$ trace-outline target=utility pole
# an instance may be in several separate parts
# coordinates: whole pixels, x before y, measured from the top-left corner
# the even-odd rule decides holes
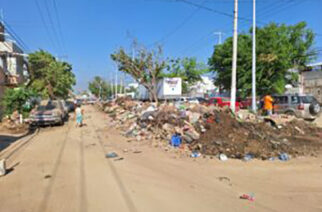
[[[252,42],[253,40],[252,51],[252,110],[255,114],[257,110],[256,105],[256,0],[253,0],[253,30],[252,35],[253,37]]]
[[[115,98],[117,99],[118,90],[117,85],[118,78],[117,77],[117,71],[116,69],[115,82]]]
[[[222,44],[222,38],[225,33],[224,33],[220,31],[218,32],[213,32],[215,33],[213,34],[218,36],[218,45]]]
[[[232,68],[232,72],[231,91],[231,102],[230,106],[233,113],[235,113],[236,95],[236,80],[237,62],[237,43],[238,39],[237,38],[238,16],[238,0],[234,0],[234,20],[233,39],[233,49]]]

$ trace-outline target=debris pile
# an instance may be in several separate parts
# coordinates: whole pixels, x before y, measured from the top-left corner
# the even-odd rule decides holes
[[[304,122],[295,119],[282,125],[273,126],[275,125],[270,122],[263,121],[259,123],[246,122],[237,120],[230,112],[221,112],[211,116],[208,119],[206,127],[207,131],[201,135],[201,138],[196,142],[191,145],[192,148],[199,149],[202,153],[212,155],[219,155],[221,152],[231,158],[242,158],[246,155],[249,154],[256,158],[267,159],[278,156],[283,153],[287,153],[293,156],[306,155],[315,155],[321,146],[322,144],[322,129],[310,125]]]
[[[116,101],[107,103],[100,107],[114,119],[111,125],[121,130],[125,136],[129,138],[129,141],[166,141],[167,145],[182,143],[184,146],[188,146],[191,152],[187,155],[198,155],[202,154],[216,156],[223,154],[231,158],[253,158],[270,159],[286,153],[295,157],[301,155],[315,155],[322,144],[322,129],[300,120],[288,116],[258,117],[250,113],[233,115],[228,108],[219,108],[212,106],[207,106],[196,104],[182,104],[178,105],[171,103],[163,103],[157,107],[154,103],[148,103],[133,101],[129,99],[121,98]]]
[[[0,123],[0,132],[4,133],[13,134],[19,134],[28,132],[29,128],[29,125],[25,123],[20,124],[18,120],[17,122],[17,119],[7,118],[3,118],[1,122]]]

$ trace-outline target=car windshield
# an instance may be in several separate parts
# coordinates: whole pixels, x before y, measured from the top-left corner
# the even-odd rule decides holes
[[[304,103],[310,103],[318,101],[312,96],[302,96],[300,97],[303,104]]]
[[[57,103],[55,102],[49,102],[48,104],[44,105],[39,105],[37,108],[38,111],[52,110],[56,108],[57,107]]]

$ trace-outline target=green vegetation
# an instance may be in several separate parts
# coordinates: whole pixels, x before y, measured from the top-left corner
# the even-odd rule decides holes
[[[55,99],[56,98],[67,98],[72,87],[76,83],[75,76],[72,71],[72,66],[66,62],[57,61],[51,54],[43,50],[40,50],[30,54],[29,56],[30,80],[28,87],[33,89],[41,95],[42,97]]]
[[[5,115],[11,115],[16,109],[19,113],[24,115],[24,118],[29,113],[33,106],[32,102],[32,98],[34,98],[38,96],[36,92],[33,90],[29,89],[25,87],[20,87],[16,88],[12,88],[6,89],[2,100],[2,104],[4,107],[4,111]]]
[[[190,86],[199,81],[201,81],[201,76],[206,73],[210,71],[209,70],[205,64],[199,63],[197,62],[196,58],[184,58],[182,59],[178,58],[176,59],[171,59],[167,68],[167,72],[166,73],[162,73],[160,76],[173,78],[174,77],[178,77],[182,78],[182,92],[184,93],[188,93],[189,91],[189,86]]]
[[[292,68],[297,68],[301,69],[303,67],[315,57],[315,51],[311,49],[314,42],[314,33],[307,26],[305,22],[301,22],[297,24],[288,26],[284,24],[279,25],[272,23],[256,30],[257,38],[257,58],[256,81],[258,94],[273,93],[283,93],[286,84],[291,83],[298,78],[295,74],[287,71]],[[252,65],[252,41],[251,32],[238,35],[237,87],[241,92],[242,96],[246,96],[250,94],[251,90],[252,74],[251,75]],[[214,83],[222,89],[230,90],[231,84],[232,49],[232,38],[228,38],[222,45],[217,45],[214,50],[213,54],[209,60],[209,64],[212,71],[216,74]]]
[[[88,88],[91,93],[100,98],[105,99],[110,96],[112,95],[111,85],[110,85],[104,80],[99,76],[95,76],[93,80],[88,84]]]
[[[126,52],[123,48],[121,48],[111,55],[112,60],[114,60],[118,65],[119,70],[128,74],[134,78],[138,83],[142,85],[146,88],[150,95],[150,100],[153,101],[158,102],[157,95],[157,81],[160,75],[167,65],[166,61],[162,57],[162,48],[160,47],[154,50],[147,50],[146,48],[135,46],[134,50],[136,54],[132,55]]]

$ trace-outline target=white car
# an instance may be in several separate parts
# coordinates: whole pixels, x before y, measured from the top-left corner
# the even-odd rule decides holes
[[[188,97],[187,101],[192,104],[199,104],[199,100],[197,98],[193,97],[189,98]]]

